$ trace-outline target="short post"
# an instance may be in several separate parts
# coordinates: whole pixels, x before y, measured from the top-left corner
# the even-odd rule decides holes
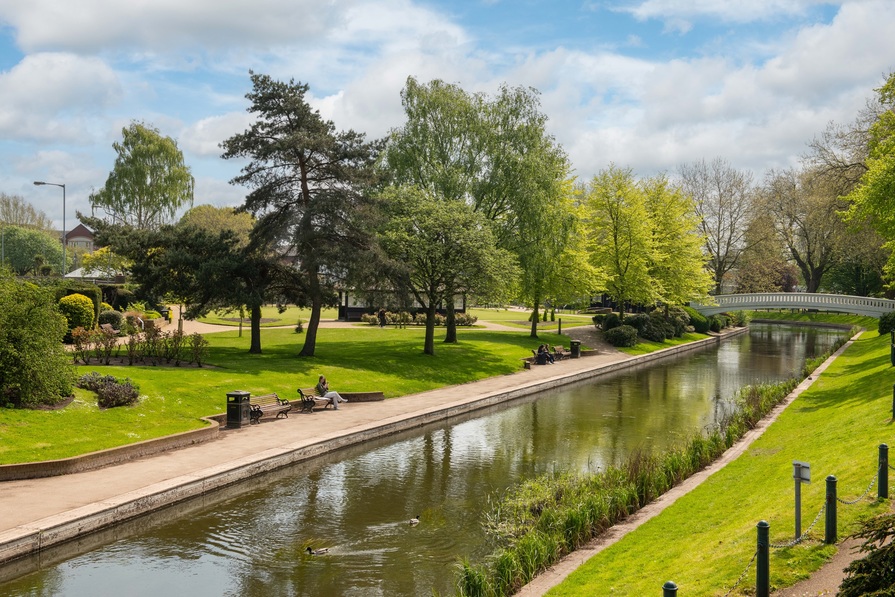
[[[769,570],[769,524],[762,520],[757,525],[757,545],[756,568],[756,597],[769,597],[770,593]]]
[[[795,539],[798,540],[801,535],[801,492],[800,488],[802,483],[810,483],[810,466],[807,462],[793,461],[793,468],[794,466],[793,476],[795,483]]]
[[[824,542],[827,544],[835,544],[837,540],[837,478],[830,474],[826,479],[826,498],[825,521],[825,535]]]
[[[562,335],[562,319],[560,318],[558,318],[558,334],[561,335]]]
[[[894,421],[895,419],[895,384],[893,384],[893,392],[892,411],[892,417]]]
[[[663,586],[663,597],[676,597],[678,588],[676,584],[672,581],[666,581]]]
[[[891,336],[890,351],[890,361],[892,366],[895,366],[895,329],[889,332]]]
[[[887,444],[880,444],[879,449],[879,461],[878,484],[878,499],[884,499],[888,498],[888,448]]]

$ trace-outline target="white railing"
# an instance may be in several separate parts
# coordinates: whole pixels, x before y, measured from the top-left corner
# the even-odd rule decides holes
[[[768,293],[718,295],[713,297],[717,305],[706,305],[691,303],[692,307],[704,315],[710,315],[730,311],[768,309],[811,309],[841,312],[877,317],[895,310],[895,301],[886,299],[831,294],[774,292]]]

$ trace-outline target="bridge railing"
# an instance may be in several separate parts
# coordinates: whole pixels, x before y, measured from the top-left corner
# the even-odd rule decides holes
[[[759,293],[718,295],[713,297],[717,305],[706,305],[691,303],[692,307],[704,315],[710,315],[729,311],[767,309],[784,309],[793,308],[843,312],[876,317],[895,310],[895,301],[887,299],[818,293],[797,293],[776,292],[772,293]]]

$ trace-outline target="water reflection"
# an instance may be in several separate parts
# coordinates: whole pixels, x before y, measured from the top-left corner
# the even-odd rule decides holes
[[[86,553],[72,554],[70,545],[7,568],[6,575],[25,575],[0,585],[0,595],[285,595],[342,595],[351,596],[451,594],[454,580],[453,566],[458,556],[482,557],[492,549],[480,532],[481,516],[490,498],[524,478],[549,470],[595,470],[620,461],[636,448],[659,449],[718,421],[728,410],[735,391],[743,385],[784,379],[800,368],[805,359],[830,345],[841,331],[756,325],[751,332],[714,348],[550,392],[447,425],[434,426],[342,451],[320,460],[276,472],[255,481],[165,511],[85,541]],[[308,556],[307,546],[332,548],[327,556]],[[406,521],[422,513],[422,524],[412,527]]]

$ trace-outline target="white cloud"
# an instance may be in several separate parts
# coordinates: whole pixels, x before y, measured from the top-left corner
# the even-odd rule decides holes
[[[99,116],[103,110],[120,99],[121,89],[116,75],[104,62],[95,58],[83,58],[69,54],[43,53],[27,56],[11,70],[0,73],[0,97],[4,98],[0,106],[0,135],[19,139],[64,140],[75,143],[89,135],[89,120]]]

